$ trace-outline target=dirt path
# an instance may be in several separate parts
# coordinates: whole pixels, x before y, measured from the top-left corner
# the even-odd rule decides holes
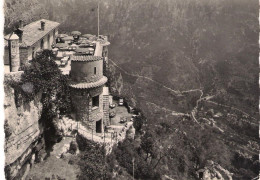
[[[181,113],[182,112],[177,112],[167,108],[163,107],[160,106],[154,103],[147,101],[146,100],[147,103],[153,105],[162,110],[166,111],[171,112],[171,115],[176,116],[189,116],[189,114]]]
[[[148,77],[136,74],[132,74],[128,72],[119,66],[113,61],[110,59],[108,60],[111,62],[113,62],[111,63],[126,74],[130,76],[136,77],[139,78],[143,78],[153,82],[172,92],[178,95],[183,94],[181,93],[186,93],[191,92],[200,91],[200,89],[194,89],[182,91],[178,90],[175,90],[169,87],[165,86],[165,85],[158,82]]]

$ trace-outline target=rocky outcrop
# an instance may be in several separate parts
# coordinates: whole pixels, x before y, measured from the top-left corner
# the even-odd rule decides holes
[[[212,161],[208,161],[206,165],[203,169],[201,169],[197,172],[198,174],[199,179],[204,180],[232,180],[232,175],[234,175],[227,170],[222,167],[218,164]]]
[[[6,134],[5,145],[5,171],[7,179],[11,179],[15,177],[19,179],[28,172],[28,168],[34,163],[35,157],[35,153],[38,159],[39,150],[40,152],[44,147],[44,142],[42,139],[42,128],[38,121],[40,119],[42,110],[42,105],[40,101],[41,97],[41,93],[37,94],[33,100],[27,103],[20,94],[7,84],[3,87],[5,88],[4,112],[5,112],[5,130]],[[6,75],[5,80],[19,80],[20,73]]]

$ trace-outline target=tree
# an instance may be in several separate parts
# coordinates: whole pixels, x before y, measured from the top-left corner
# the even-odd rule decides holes
[[[134,120],[133,125],[137,132],[140,132],[144,123],[146,122],[146,118],[140,110],[136,110],[136,111],[140,113],[139,114]]]
[[[54,57],[51,50],[44,50],[41,54],[37,55],[35,59],[32,60],[31,64],[24,67],[24,72],[22,76],[20,85],[24,93],[30,101],[38,92],[42,93],[42,98],[41,100],[43,104],[43,108],[48,107],[52,104],[56,106],[56,110],[60,110],[64,113],[70,110],[70,94],[68,85],[69,77],[62,74],[54,60]]]
[[[104,146],[102,146],[96,143],[86,139],[84,137],[77,135],[76,140],[78,144],[81,151],[81,153],[79,159],[77,163],[80,168],[80,174],[78,178],[80,180],[105,179],[111,179],[111,175],[109,171],[109,167],[106,161],[105,156],[105,150]]]
[[[145,152],[146,156],[145,160],[147,161],[149,157],[155,157],[156,154],[155,149],[155,140],[154,136],[152,132],[148,130],[144,135],[144,136],[141,137],[141,146],[140,144],[141,149]]]
[[[114,150],[115,156],[118,162],[122,167],[126,168],[127,172],[131,175],[133,174],[133,163],[132,161],[134,157],[135,161],[135,165],[134,168],[135,174],[135,178],[140,179],[161,179],[160,177],[160,173],[155,170],[153,164],[148,162],[145,158],[143,153],[144,151],[139,148],[135,148],[135,142],[131,139],[126,139],[122,142],[119,142],[117,147]],[[150,151],[148,149],[148,144],[152,144],[151,143],[149,139],[145,148],[146,151]]]

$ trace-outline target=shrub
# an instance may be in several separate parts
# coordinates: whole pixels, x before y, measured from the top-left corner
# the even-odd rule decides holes
[[[134,120],[133,125],[137,132],[140,132],[145,121],[145,117],[141,114],[141,115],[136,117]]]
[[[74,154],[76,154],[76,152],[78,148],[78,146],[76,142],[74,141],[73,140],[70,144],[69,153]]]

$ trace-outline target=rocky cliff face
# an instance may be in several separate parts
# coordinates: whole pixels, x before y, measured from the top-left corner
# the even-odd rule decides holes
[[[5,148],[5,159],[6,175],[7,179],[11,179],[15,177],[19,179],[25,174],[27,173],[30,167],[38,157],[35,157],[44,146],[44,143],[41,137],[42,132],[42,128],[38,121],[40,118],[42,109],[42,105],[40,101],[41,95],[42,94],[38,94],[33,101],[29,102],[25,102],[19,94],[12,88],[8,85],[4,85],[5,95],[4,105],[5,119],[5,131],[6,135]],[[11,80],[15,81],[19,79],[21,73],[14,73],[5,75],[5,80]]]

